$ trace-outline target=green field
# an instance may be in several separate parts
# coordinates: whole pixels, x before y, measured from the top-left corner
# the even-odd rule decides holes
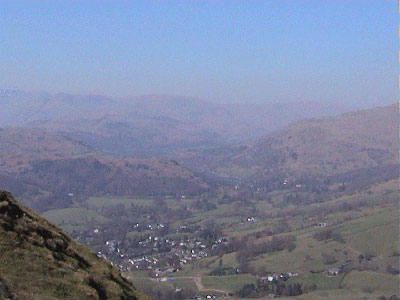
[[[95,224],[102,224],[108,221],[107,219],[94,211],[83,208],[67,208],[61,209],[50,210],[43,213],[43,216],[52,222],[58,225],[64,230],[68,232],[72,232],[74,230],[82,230],[86,228],[88,223]]]
[[[366,191],[331,199],[328,201],[299,207],[291,205],[281,208],[279,204],[287,193],[283,191],[270,193],[267,201],[254,201],[249,204],[262,211],[272,213],[293,214],[292,218],[276,217],[257,218],[255,222],[246,222],[246,214],[241,215],[235,203],[219,205],[214,209],[206,211],[200,210],[191,210],[192,216],[183,220],[176,220],[170,223],[171,228],[178,228],[181,224],[191,225],[195,224],[200,225],[213,221],[220,225],[224,236],[233,237],[241,237],[268,229],[274,230],[284,223],[287,227],[286,232],[276,234],[276,236],[292,235],[296,237],[296,247],[291,251],[286,250],[261,254],[251,259],[250,266],[257,272],[264,269],[265,275],[272,273],[297,272],[300,276],[289,279],[288,283],[297,282],[307,286],[315,284],[316,290],[299,296],[295,299],[376,299],[381,295],[389,296],[397,293],[398,283],[398,276],[387,274],[387,265],[398,266],[398,257],[392,256],[398,248],[399,237],[397,200],[398,196],[397,182],[392,182],[376,185]],[[133,279],[135,285],[140,289],[152,289],[161,290],[182,288],[199,292],[193,278],[200,277],[204,289],[223,290],[233,294],[245,284],[256,283],[257,276],[249,274],[243,274],[219,276],[209,276],[210,270],[220,267],[235,269],[239,265],[236,252],[215,256],[211,256],[184,266],[182,270],[175,274],[176,279],[163,282],[158,282],[149,278],[146,272],[134,272]],[[102,223],[108,220],[100,214],[101,209],[110,205],[122,204],[128,207],[133,204],[139,206],[154,206],[154,198],[139,199],[117,198],[111,197],[103,198],[93,197],[88,200],[89,209],[76,208],[47,211],[45,216],[67,230],[79,229],[90,223]],[[314,225],[321,221],[327,222],[330,229],[342,237],[342,241],[330,238],[326,240],[316,240],[313,235],[322,229]],[[339,266],[349,260],[351,272],[346,272],[334,277],[327,277],[326,270]],[[190,206],[195,199],[164,199],[169,208],[177,208],[182,204]],[[126,234],[127,239],[152,233],[131,231]],[[343,204],[359,203],[359,207],[341,210],[336,208]],[[166,237],[176,239],[184,237],[185,233],[170,232]],[[371,256],[371,261],[357,261],[360,254]],[[323,255],[331,256],[333,262],[324,262]],[[261,235],[259,243],[269,238]],[[210,202],[217,203],[214,198]]]
[[[205,288],[214,289],[226,290],[232,292],[238,290],[241,286],[245,284],[256,283],[256,277],[248,274],[237,274],[239,275],[219,276],[202,276],[202,282]]]
[[[392,207],[381,209],[377,209],[370,212],[366,212],[366,215],[346,223],[339,227],[338,231],[342,233],[348,245],[354,249],[361,252],[370,252],[379,256],[390,256],[398,247],[398,239],[399,233],[397,223],[398,225],[398,211]]]
[[[109,197],[90,197],[87,202],[90,209],[93,209],[105,207],[112,205],[124,204],[127,208],[128,207],[132,204],[137,205],[141,205],[145,206],[152,205],[153,203],[153,199],[151,198],[137,198],[133,199],[131,198]]]

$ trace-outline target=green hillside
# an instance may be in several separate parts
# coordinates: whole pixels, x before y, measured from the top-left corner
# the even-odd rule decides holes
[[[121,276],[120,272],[103,259],[97,258],[96,254],[86,247],[75,242],[59,229],[15,200],[9,192],[0,191],[0,298],[16,300],[48,300],[65,299],[76,300],[80,299],[107,300],[124,300],[147,299],[147,297],[136,291],[130,283]]]
[[[174,281],[151,281],[147,272],[139,271],[128,272],[133,278],[133,282],[147,291],[164,290],[172,284],[178,288],[185,288],[185,280],[191,280],[197,285],[190,288],[195,293],[205,295],[211,292],[219,294],[229,294],[232,299],[242,298],[240,292],[246,285],[254,284],[253,293],[249,293],[245,299],[250,298],[269,299],[268,294],[276,294],[281,299],[385,299],[398,294],[398,246],[399,238],[397,201],[398,203],[398,187],[396,179],[382,184],[373,185],[367,190],[346,195],[325,202],[302,206],[289,206],[284,208],[264,207],[270,211],[268,215],[260,216],[253,222],[244,222],[233,217],[229,219],[229,223],[222,217],[234,213],[235,207],[225,204],[204,214],[199,213],[192,216],[188,223],[195,224],[215,220],[222,230],[222,236],[226,237],[228,242],[215,248],[208,257],[184,265],[180,271],[174,274]],[[283,282],[263,286],[262,279],[273,274],[283,274],[297,274]],[[282,242],[282,247],[271,248],[273,238],[276,244],[289,236],[295,237],[292,248]],[[294,297],[287,297],[290,291],[287,287],[298,283],[301,288],[301,294]],[[247,206],[262,205],[262,201],[248,201]],[[337,268],[341,271],[336,275],[329,275],[329,271]],[[284,289],[279,293],[275,287],[280,284]],[[321,227],[316,224],[320,222],[327,224]],[[279,195],[275,195],[276,201],[280,201]],[[165,278],[169,278],[170,274],[164,274]],[[262,290],[267,286],[269,290]],[[267,246],[261,247],[264,242]]]

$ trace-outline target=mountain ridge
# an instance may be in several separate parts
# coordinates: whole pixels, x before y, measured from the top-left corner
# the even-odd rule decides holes
[[[398,146],[399,129],[398,120],[399,112],[398,103],[377,108],[351,112],[332,117],[312,118],[296,121],[257,140],[232,147],[221,147],[203,151],[198,149],[177,153],[178,160],[181,164],[220,176],[240,179],[248,184],[267,185],[273,182],[274,189],[284,181],[290,179],[300,185],[311,181],[324,185],[339,185],[352,182],[359,186],[375,181],[379,182],[399,177],[396,171],[399,165]]]
[[[156,158],[115,157],[97,153],[91,149],[62,135],[38,129],[7,128],[0,130],[0,149],[2,153],[0,159],[1,183],[3,187],[14,191],[15,195],[23,199],[29,206],[39,210],[51,208],[68,206],[73,202],[79,202],[82,198],[95,195],[103,196],[109,193],[122,196],[144,196],[171,195],[179,197],[184,194],[189,195],[202,193],[210,189],[210,183],[203,177],[171,160]],[[73,193],[73,197],[68,195]]]
[[[0,99],[0,103],[4,108],[0,113],[0,127],[13,126],[32,128],[40,128],[64,134],[103,153],[115,155],[141,155],[158,154],[191,147],[211,147],[223,145],[261,136],[285,125],[292,121],[307,117],[334,114],[349,110],[349,107],[334,104],[301,102],[280,104],[272,103],[236,104],[238,103],[212,103],[191,97],[175,96],[148,96],[121,98],[96,95],[82,95],[38,93],[19,91],[4,92]]]

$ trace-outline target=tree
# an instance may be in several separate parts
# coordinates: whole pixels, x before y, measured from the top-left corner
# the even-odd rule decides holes
[[[256,288],[254,284],[252,283],[250,284],[246,284],[241,287],[239,291],[237,291],[237,295],[241,298],[245,298],[249,297],[256,292]]]

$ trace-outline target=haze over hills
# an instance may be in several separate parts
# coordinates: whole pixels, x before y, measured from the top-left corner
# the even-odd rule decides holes
[[[233,176],[245,177],[252,173],[262,177],[277,173],[300,176],[302,174],[327,176],[361,169],[376,168],[398,164],[398,105],[394,104],[388,106],[348,113],[333,117],[307,119],[295,122],[279,130],[273,132],[253,142],[230,148],[218,148],[213,151],[196,152],[183,154],[182,161],[197,166],[202,162],[209,165],[210,169],[217,173]]]
[[[293,121],[308,117],[337,114],[349,110],[346,106],[310,102],[277,104],[270,103],[258,104],[218,104],[180,96],[150,96],[126,98],[115,98],[93,95],[79,95],[38,93],[3,89],[0,93],[0,103],[3,108],[0,114],[0,127],[11,126],[17,127],[40,128],[60,132],[101,152],[117,155],[152,155],[192,147],[213,147],[258,137],[277,129]]]
[[[46,130],[15,128],[8,128],[4,129],[0,128],[0,150],[2,154],[0,161],[0,169],[4,172],[12,172],[21,171],[25,169],[29,169],[29,163],[35,160],[56,159],[69,158],[81,155],[88,154],[93,152],[91,149],[61,135],[50,132]]]
[[[0,300],[199,300],[208,299],[251,300],[400,300],[399,197],[400,143],[398,90],[393,81],[399,72],[394,57],[398,47],[395,30],[399,15],[393,1],[89,1],[1,0],[0,5],[0,106]]]
[[[398,109],[397,105],[390,106],[344,114],[336,117],[327,117],[298,121],[253,142],[237,143],[232,145],[213,147],[207,143],[198,141],[202,146],[176,150],[161,158],[120,158],[103,155],[66,134],[44,129],[7,128],[0,131],[0,136],[2,155],[0,161],[3,185],[14,190],[18,196],[29,199],[35,194],[38,200],[35,207],[42,209],[58,207],[68,207],[73,201],[92,196],[98,196],[110,194],[118,196],[146,196],[167,195],[176,197],[182,195],[197,195],[215,190],[215,182],[225,178],[240,178],[246,181],[277,182],[287,177],[306,178],[316,180],[329,179],[333,185],[349,181],[357,172],[365,175],[357,176],[360,182],[368,183],[381,178],[381,180],[394,178],[398,161],[396,139],[398,135],[398,127],[397,123]],[[132,132],[121,123],[115,128],[110,130],[111,134],[122,137]],[[202,176],[186,168],[179,166],[174,160],[198,172],[203,172]],[[120,150],[118,143],[111,143]],[[88,121],[88,129],[94,124]],[[74,194],[75,200],[67,195]],[[111,120],[105,116],[102,120]],[[151,150],[152,146],[146,144]]]
[[[1,152],[0,162],[2,186],[15,191],[23,201],[38,210],[81,242],[89,246],[129,275],[137,286],[155,299],[193,298],[197,294],[204,296],[209,292],[235,297],[276,295],[313,297],[317,299],[349,299],[348,295],[369,298],[396,295],[398,259],[397,245],[394,241],[398,235],[396,207],[398,198],[398,105],[383,107],[332,116],[297,121],[255,140],[215,146],[208,144],[197,147],[179,148],[157,157],[117,156],[107,155],[77,140],[65,131],[51,130],[45,126],[30,128],[5,128],[0,131]],[[120,124],[109,132],[119,135],[126,127]],[[366,289],[376,280],[385,284]],[[367,239],[371,232],[376,233],[372,243]],[[275,276],[273,283],[266,280],[269,276]],[[97,128],[91,120],[86,126]],[[175,280],[172,286],[169,281],[172,275]],[[363,278],[359,284],[354,278]],[[107,122],[114,117],[104,117]]]
[[[37,214],[16,201],[10,193],[0,190],[0,264],[1,268],[0,277],[0,298],[14,300],[50,300],[62,299],[125,300],[148,299],[147,297],[135,290],[131,284],[120,273],[117,268],[111,266],[106,260],[96,257],[95,253],[84,246],[77,243],[59,229]]]
[[[244,160],[252,165],[256,165],[265,168],[271,167],[271,157],[280,156],[282,168],[306,172],[314,172],[319,170],[326,173],[328,168],[337,172],[366,167],[373,167],[378,165],[398,163],[398,145],[397,141],[398,133],[398,104],[384,107],[344,114],[336,117],[306,120],[296,122],[263,138],[250,148],[237,157],[237,161]]]
[[[210,185],[202,177],[186,168],[179,166],[176,162],[163,160],[156,158],[122,158],[103,155],[95,152],[89,148],[60,135],[37,129],[8,128],[0,130],[0,148],[2,152],[0,162],[2,187],[12,190],[31,206],[41,210],[57,207],[69,207],[73,202],[80,201],[90,196],[100,196],[109,194],[123,196],[167,196],[196,195],[209,191]]]

